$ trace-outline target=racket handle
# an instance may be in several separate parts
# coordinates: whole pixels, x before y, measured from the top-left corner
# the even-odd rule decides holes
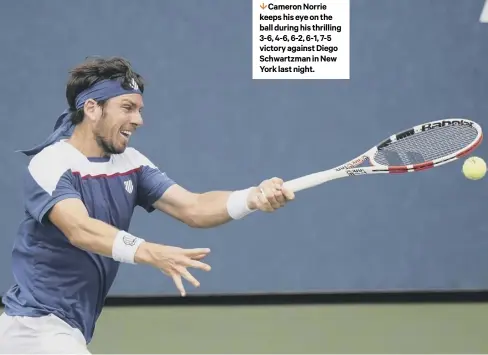
[[[317,173],[311,174],[291,180],[284,182],[283,186],[287,189],[292,190],[290,191],[296,192],[314,187],[324,183],[332,179],[332,175],[321,172],[323,173]]]

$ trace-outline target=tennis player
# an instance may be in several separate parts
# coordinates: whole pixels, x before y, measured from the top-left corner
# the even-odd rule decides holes
[[[267,179],[257,186],[235,191],[214,191],[203,193],[193,193],[180,186],[137,150],[129,146],[130,138],[143,123],[142,117],[144,84],[141,76],[132,69],[130,63],[122,58],[96,58],[84,62],[71,71],[66,91],[69,108],[58,118],[52,134],[39,146],[21,152],[33,157],[26,170],[24,189],[25,216],[20,225],[12,252],[14,284],[3,297],[4,312],[0,317],[0,353],[67,353],[86,354],[106,297],[116,276],[120,263],[147,264],[159,269],[171,277],[182,296],[186,294],[182,278],[198,288],[199,283],[186,268],[193,268],[209,271],[211,267],[201,261],[211,251],[205,248],[187,249],[147,241],[128,232],[134,208],[140,206],[149,212],[159,210],[192,227],[207,228],[245,217],[254,210],[273,212],[294,198],[294,194],[283,187],[283,181],[278,178]]]

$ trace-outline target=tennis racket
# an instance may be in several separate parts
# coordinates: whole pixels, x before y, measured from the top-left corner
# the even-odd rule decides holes
[[[346,163],[331,169],[314,173],[284,182],[284,186],[294,192],[311,188],[335,179],[356,176],[387,173],[392,174],[416,172],[436,167],[452,162],[473,152],[482,142],[483,136],[481,126],[470,120],[459,118],[453,118],[428,122],[414,127],[391,136],[364,153]],[[368,163],[370,166],[360,166]]]

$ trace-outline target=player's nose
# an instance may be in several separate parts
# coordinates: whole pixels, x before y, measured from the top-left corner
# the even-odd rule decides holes
[[[142,116],[140,112],[136,112],[131,118],[131,124],[137,127],[142,126],[143,124],[143,120]]]

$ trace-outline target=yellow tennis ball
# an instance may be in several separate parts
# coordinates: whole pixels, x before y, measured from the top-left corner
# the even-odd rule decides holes
[[[463,165],[462,170],[465,177],[471,180],[479,180],[485,176],[487,170],[487,166],[485,162],[482,158],[478,157],[471,157],[466,159]]]

